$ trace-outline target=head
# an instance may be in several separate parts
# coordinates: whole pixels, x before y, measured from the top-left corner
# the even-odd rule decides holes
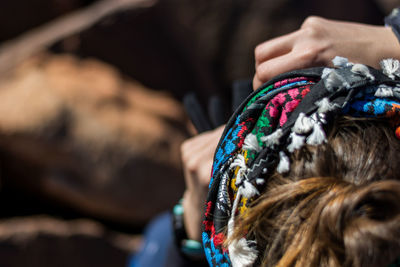
[[[204,224],[203,241],[208,261],[213,265],[224,263],[236,266],[250,266],[257,262],[269,266],[386,266],[400,256],[400,183],[398,175],[400,170],[400,160],[397,156],[400,146],[394,127],[400,125],[400,79],[387,77],[388,69],[379,70],[341,60],[336,68],[312,69],[290,72],[274,78],[248,98],[231,118],[218,147],[213,166],[212,180],[207,200]]]
[[[397,154],[400,150],[400,142],[395,136],[393,126],[385,120],[369,119],[360,119],[341,117],[334,124],[325,144],[317,146],[305,146],[291,154],[290,172],[283,174],[276,173],[269,178],[263,193],[237,221],[234,234],[228,242],[248,235],[256,240],[260,264],[267,266],[387,266],[400,256],[400,158]]]

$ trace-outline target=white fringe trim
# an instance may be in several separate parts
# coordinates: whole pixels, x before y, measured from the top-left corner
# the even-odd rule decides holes
[[[278,145],[281,137],[282,137],[283,133],[281,129],[279,129],[277,130],[271,134],[267,136],[261,137],[260,140],[265,143],[265,144],[267,147],[271,147],[275,145]]]
[[[295,133],[300,134],[305,134],[310,132],[313,128],[313,124],[312,120],[303,113],[300,113],[297,118],[295,123],[292,129]]]
[[[228,222],[228,238],[230,238],[232,236],[234,228],[235,220],[235,214],[238,207],[239,201],[241,198],[241,192],[240,188],[239,188],[234,201],[232,207],[231,215]]]
[[[340,106],[338,104],[334,104],[330,102],[328,98],[323,98],[323,99],[318,101],[315,103],[318,107],[318,113],[325,113],[329,111],[335,110],[335,109]]]
[[[304,144],[305,140],[305,136],[302,136],[297,134],[293,132],[290,134],[291,142],[287,148],[290,153],[291,151],[291,153],[298,149],[300,149]]]
[[[282,151],[279,152],[280,160],[277,169],[278,173],[285,173],[289,171],[290,169],[290,162],[288,156]]]
[[[243,267],[252,266],[255,260],[257,259],[258,253],[256,249],[249,246],[249,244],[254,243],[256,242],[254,241],[249,241],[244,238],[241,238],[241,239],[233,241],[228,247],[229,253],[229,257],[231,261],[233,267]]]
[[[315,123],[314,126],[312,134],[307,137],[307,144],[312,145],[319,145],[325,142],[326,142],[326,136],[324,131],[320,123]]]
[[[248,134],[245,139],[244,142],[243,149],[246,150],[254,151],[258,152],[262,149],[258,142],[256,135],[252,134]]]
[[[234,240],[231,244],[228,245],[229,256],[233,267],[248,266],[252,266],[254,262],[257,258],[258,253],[256,249],[249,247],[251,246],[248,245],[256,241],[247,241],[244,237],[238,240]],[[242,195],[242,191],[241,186],[238,190],[236,197],[233,204],[231,216],[228,222],[228,238],[232,238],[231,237],[234,231],[235,223],[235,213],[238,207],[238,205]]]
[[[262,178],[256,178],[256,183],[257,185],[261,185],[265,183],[265,180]]]
[[[327,78],[329,76],[330,72],[332,72],[334,69],[326,67],[326,68],[323,69],[321,77],[323,79]]]
[[[258,190],[249,182],[249,181],[245,180],[244,181],[240,188],[241,192],[241,195],[246,198],[251,198],[259,194]]]
[[[332,61],[333,65],[336,67],[345,67],[350,65],[351,63],[350,64],[347,58],[339,56],[336,56]]]
[[[367,77],[368,79],[372,81],[376,79],[375,78],[370,72],[367,66],[366,66],[362,64],[354,64],[354,65],[351,70],[354,73],[363,76]]]
[[[324,84],[328,91],[332,92],[336,89],[342,88],[344,87],[348,89],[351,87],[350,85],[337,71],[333,70],[331,71],[330,71],[326,78],[324,80]]]
[[[379,86],[374,95],[377,97],[383,98],[386,97],[393,97],[394,95],[394,91],[393,93],[392,87],[383,84]]]
[[[400,64],[398,60],[391,58],[387,59],[385,59],[380,62],[381,67],[384,74],[388,76],[389,78],[394,79],[395,79],[395,75],[396,76],[400,77],[400,72],[399,67],[400,69]]]
[[[243,181],[243,177],[245,177],[248,168],[244,157],[242,154],[237,154],[237,155],[234,161],[231,163],[230,168],[231,169],[237,167],[239,167],[239,169],[237,173],[236,182],[235,184],[238,185]]]

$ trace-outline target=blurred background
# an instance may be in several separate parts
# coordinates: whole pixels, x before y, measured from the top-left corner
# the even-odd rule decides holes
[[[257,44],[271,38],[297,29],[308,15],[316,15],[336,19],[382,25],[384,16],[400,2],[396,0],[205,0],[199,1],[163,0],[1,0],[0,6],[0,266],[76,266],[127,266],[127,258],[140,247],[142,229],[150,219],[160,212],[170,209],[183,193],[184,185],[179,152],[180,144],[194,133],[182,104],[182,97],[193,91],[205,109],[213,96],[219,96],[229,104],[232,81],[251,78],[254,73],[253,50]]]

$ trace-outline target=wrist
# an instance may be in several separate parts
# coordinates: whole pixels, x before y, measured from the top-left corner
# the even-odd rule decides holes
[[[204,258],[204,254],[203,250],[202,243],[196,240],[193,240],[188,237],[185,226],[185,219],[184,213],[185,215],[182,198],[174,207],[172,211],[173,215],[173,222],[175,242],[178,248],[182,255],[192,260],[199,260]]]
[[[184,226],[186,230],[187,236],[190,239],[198,241],[201,241],[201,213],[202,215],[201,210],[199,201],[196,201],[196,197],[192,196],[194,195],[187,191],[186,191],[182,200],[182,206],[184,211],[183,216]]]

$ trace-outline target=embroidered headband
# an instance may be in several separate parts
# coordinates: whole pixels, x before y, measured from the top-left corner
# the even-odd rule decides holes
[[[336,57],[333,61],[335,68],[314,68],[286,73],[276,77],[251,94],[230,119],[221,138],[215,154],[206,206],[202,237],[206,256],[210,266],[248,266],[253,264],[258,256],[255,241],[245,237],[231,243],[228,248],[223,248],[223,241],[233,233],[235,218],[244,212],[258,195],[266,179],[275,172],[284,173],[290,170],[289,154],[305,145],[319,145],[327,142],[325,129],[337,116],[344,115],[356,117],[380,117],[391,118],[400,123],[400,65],[398,60],[389,59],[381,61],[382,71],[371,68],[361,64],[354,64],[341,57]],[[400,130],[396,129],[396,135],[400,137]]]

